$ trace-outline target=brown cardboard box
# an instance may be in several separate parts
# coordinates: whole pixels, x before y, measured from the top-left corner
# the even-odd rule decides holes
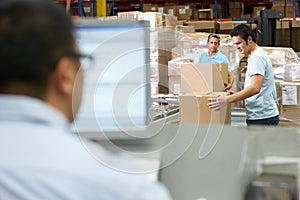
[[[157,12],[157,5],[155,4],[145,4],[147,3],[143,4],[143,12]]]
[[[186,25],[190,26],[194,26],[194,27],[196,30],[211,29],[215,30],[216,26],[216,22],[215,21],[205,20],[201,20],[197,21],[189,21],[185,23]]]
[[[165,13],[165,7],[163,6],[158,6],[157,8],[157,12],[161,13]]]
[[[169,78],[169,93],[172,94],[180,94],[180,82],[181,80],[179,75],[170,75]]]
[[[82,15],[83,17],[85,13],[85,16],[89,16],[89,17],[93,16],[93,3],[92,1],[90,2],[82,2],[83,9],[82,11]],[[73,7],[73,11],[74,11],[73,15],[76,16],[78,15],[78,5],[77,5]]]
[[[233,28],[233,22],[231,21],[219,21],[221,22],[217,22],[219,30],[232,30]]]
[[[180,71],[181,65],[185,63],[191,63],[191,60],[189,59],[184,58],[180,57],[178,57],[178,58],[170,60],[169,62],[168,60],[168,76],[179,76],[179,78],[181,74]]]
[[[190,15],[191,17],[190,18],[194,20],[197,20],[198,18],[197,5],[195,4],[189,4],[190,10]]]
[[[286,6],[285,18],[286,17],[290,18],[294,17],[294,13],[293,15],[294,11],[294,6],[292,5],[288,6]]]
[[[290,22],[288,21],[277,21],[276,26],[276,37],[275,46],[286,47],[291,47],[291,37]]]
[[[171,28],[173,28],[177,26],[178,25],[177,16],[173,16],[166,14],[163,15],[164,27]]]
[[[180,94],[180,86],[181,82],[180,71],[180,65],[184,63],[190,63],[191,61],[191,60],[180,57],[177,58],[172,60],[171,59],[168,63],[168,68],[169,86],[169,93],[172,94]]]
[[[285,65],[284,66],[283,81],[288,81],[299,82],[300,80],[300,64],[287,64]]]
[[[280,80],[276,80],[275,78],[275,83],[276,93],[276,97],[278,102],[278,106],[282,105],[282,100],[281,95],[282,97],[281,92],[281,86],[280,86],[282,81]],[[280,108],[279,111],[280,113]]]
[[[267,8],[264,6],[254,6],[253,9],[253,18],[260,18],[260,12],[261,10],[265,10]]]
[[[192,93],[212,92],[214,91],[219,92],[224,91],[224,82],[226,83],[228,80],[228,71],[227,64],[201,64],[190,63],[186,64],[181,64],[180,68],[181,70],[181,94]]]
[[[164,12],[166,12],[164,13],[172,16],[177,16],[176,7],[175,5],[167,5],[169,6],[165,6]]]
[[[261,175],[254,178],[254,179],[249,185],[246,192],[245,199],[246,200],[258,200],[263,199],[267,200],[271,199],[290,200],[294,200],[298,199],[297,184],[297,177],[293,175],[281,174],[268,174],[266,173]]]
[[[179,20],[189,20],[191,16],[190,13],[190,7],[187,5],[177,5],[176,7],[176,11],[178,19]]]
[[[213,19],[213,9],[199,9],[198,12],[198,19]]]
[[[189,26],[181,25],[177,25],[176,28],[177,31],[184,33],[194,33],[195,31],[195,30],[194,26]]]
[[[212,97],[216,97],[218,95],[226,95],[226,93],[224,92],[214,92],[212,93],[201,93],[197,95],[190,94],[182,95],[179,96],[179,119],[180,123],[185,124],[230,124],[231,122],[231,108],[230,103],[228,106],[224,107],[218,111],[214,111],[210,109],[207,105],[209,101],[207,100]]]
[[[300,21],[296,20],[293,20],[291,25],[292,27],[292,48],[296,51],[300,51]]]
[[[282,120],[295,121],[293,120],[300,121],[300,111],[299,113],[300,105],[300,83],[288,82],[281,82],[280,85],[280,89],[281,101],[279,102],[280,116]]]
[[[229,17],[232,18],[241,18],[242,8],[242,3],[240,2],[229,2]]]
[[[284,16],[285,17],[289,18],[294,17],[293,14],[293,6],[291,5],[283,6],[285,5],[273,5],[272,8],[274,10],[278,10],[283,12]]]

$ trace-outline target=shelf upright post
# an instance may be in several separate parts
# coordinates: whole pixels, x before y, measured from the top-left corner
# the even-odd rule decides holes
[[[139,11],[141,11],[142,13],[143,9],[143,1],[141,0],[139,0]]]
[[[96,17],[97,15],[97,5],[96,0],[93,0],[93,17]]]
[[[226,0],[222,0],[222,18],[227,18],[227,1]]]
[[[296,0],[293,0],[293,17],[296,17],[296,13],[297,15],[296,10]]]
[[[298,18],[300,15],[300,0],[298,0]]]
[[[114,0],[106,0],[106,3],[111,3],[111,8],[110,15],[113,16],[114,16]]]
[[[218,19],[218,0],[214,0],[214,18],[217,19]]]
[[[101,17],[108,15],[106,13],[106,0],[93,0],[94,2],[95,3],[93,8],[97,8],[97,11],[96,9],[92,11],[95,12],[94,15],[94,16]]]
[[[82,9],[81,11],[82,7],[82,0],[78,0],[78,15],[81,16],[82,16]]]

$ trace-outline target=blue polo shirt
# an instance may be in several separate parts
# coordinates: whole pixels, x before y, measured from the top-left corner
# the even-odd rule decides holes
[[[215,55],[211,57],[209,54],[208,49],[207,51],[201,54],[199,58],[199,62],[197,63],[224,63],[228,64],[228,72],[231,72],[232,71],[230,65],[229,61],[228,61],[227,57],[218,50],[216,54]]]

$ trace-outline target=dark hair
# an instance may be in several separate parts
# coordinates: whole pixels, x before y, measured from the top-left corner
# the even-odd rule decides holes
[[[230,33],[231,37],[235,36],[239,36],[247,42],[249,36],[252,37],[252,41],[256,43],[256,37],[253,30],[247,25],[245,24],[241,24],[237,26],[233,28],[233,29]]]
[[[208,35],[207,43],[208,41],[209,43],[209,40],[213,37],[218,39],[218,44],[220,44],[220,36],[218,34],[212,33]]]
[[[73,25],[72,21],[61,5],[49,0],[1,0],[0,5],[0,88],[0,92],[7,84],[14,83],[20,83],[25,84],[36,91],[44,92],[48,82],[51,73],[55,68],[57,62],[60,58],[69,54],[75,53],[75,41],[73,33]]]

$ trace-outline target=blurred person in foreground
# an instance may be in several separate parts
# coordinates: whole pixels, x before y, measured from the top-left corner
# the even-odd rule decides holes
[[[225,88],[224,90],[226,91],[231,89],[233,84],[234,79],[233,77],[233,73],[231,69],[230,64],[226,56],[218,49],[220,45],[220,37],[218,34],[212,33],[208,35],[207,42],[207,48],[209,49],[200,55],[198,63],[224,63],[228,65],[228,83],[224,83]]]
[[[256,38],[252,29],[248,25],[242,24],[233,29],[230,34],[232,38],[232,42],[241,53],[248,57],[248,63],[244,85],[244,89],[235,93],[230,91],[231,95],[227,96],[223,95],[216,98],[211,98],[208,104],[209,107],[214,110],[218,110],[227,104],[242,100],[245,100],[246,116],[246,121],[247,125],[271,125],[276,126],[279,122],[279,114],[277,105],[275,84],[274,79],[272,64],[266,53],[256,44]]]
[[[73,23],[60,5],[51,0],[1,0],[0,5],[0,105],[0,199],[18,199],[103,199],[107,200],[120,199],[141,200],[170,199],[169,193],[160,183],[147,179],[145,175],[129,174],[112,169],[97,161],[85,148],[78,137],[69,131],[69,122],[73,121],[81,101],[83,78],[84,74],[80,64],[81,55],[75,41]],[[99,152],[112,156],[97,145],[90,142],[92,146],[99,148]]]

